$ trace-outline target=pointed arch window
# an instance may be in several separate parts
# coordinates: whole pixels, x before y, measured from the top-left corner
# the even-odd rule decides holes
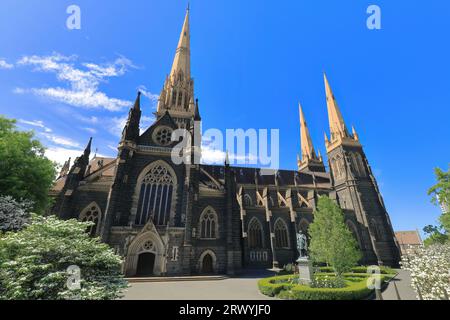
[[[262,249],[263,247],[263,229],[261,223],[255,218],[250,221],[248,229],[248,244],[250,249]]]
[[[251,196],[247,194],[245,195],[244,196],[244,203],[245,207],[249,207],[253,206],[253,202]]]
[[[280,249],[281,248],[289,248],[289,244],[288,229],[286,224],[282,219],[278,219],[275,224],[275,247]]]
[[[203,212],[200,218],[200,238],[203,239],[210,239],[208,240],[217,239],[218,237],[218,218],[216,213],[214,209],[210,207],[207,207]]]
[[[183,93],[180,89],[178,96],[178,107],[181,107],[182,106],[183,94]]]
[[[95,237],[98,233],[99,232],[100,224],[102,216],[101,211],[97,204],[96,203],[92,203],[87,207],[83,210],[78,219],[82,222],[91,222],[95,224],[91,226],[87,229],[87,233],[92,237]]]
[[[175,106],[176,106],[177,95],[177,91],[175,90],[173,90],[172,93],[172,105]]]
[[[138,225],[144,225],[151,219],[156,226],[166,226],[169,222],[173,199],[176,182],[175,178],[169,169],[165,166],[159,163],[152,167],[142,181],[140,189],[138,207],[135,224]]]

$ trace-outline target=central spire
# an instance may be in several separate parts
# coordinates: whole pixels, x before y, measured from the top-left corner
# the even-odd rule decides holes
[[[190,79],[190,23],[189,25],[190,11],[189,7],[188,5],[184,22],[180,36],[170,76],[174,77],[182,71],[183,74],[186,79]]]
[[[167,77],[160,95],[157,111],[158,118],[160,118],[168,112],[181,127],[186,127],[191,118],[195,116],[195,111],[194,82],[191,77],[190,48],[190,11],[188,6],[186,13],[177,48],[175,56],[170,73]]]

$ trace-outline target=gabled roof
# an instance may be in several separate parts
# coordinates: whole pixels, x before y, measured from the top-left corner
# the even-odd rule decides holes
[[[416,230],[414,231],[403,231],[395,232],[395,235],[400,245],[413,245],[418,246],[423,244],[421,237],[418,231]]]
[[[298,187],[314,187],[314,178],[317,187],[326,189],[331,188],[329,173],[313,173],[307,172],[307,173],[290,170],[279,170],[277,174],[278,184],[280,187],[287,186],[295,186],[296,182]],[[275,175],[261,175],[261,169],[242,167],[231,167],[230,170],[234,172],[237,184],[242,185],[255,185],[257,177],[258,186],[276,186]],[[224,166],[202,165],[201,168],[217,181],[224,183]],[[298,180],[295,182],[295,178]]]
[[[155,122],[140,136],[138,140],[138,144],[143,145],[154,145],[152,138],[153,132],[157,127],[162,126],[166,126],[171,128],[174,130],[178,129],[178,125],[177,124],[167,110],[164,115]]]

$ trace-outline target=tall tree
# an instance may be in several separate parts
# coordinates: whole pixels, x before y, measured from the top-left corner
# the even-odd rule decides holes
[[[319,197],[317,209],[314,213],[314,221],[310,226],[309,232],[311,237],[310,252],[312,258],[315,262],[326,263],[335,269],[338,276],[345,272],[349,271],[363,257],[358,247],[357,242],[352,233],[346,225],[344,218],[344,214],[337,204],[326,196]]]
[[[10,196],[19,201],[21,200],[32,201],[36,212],[43,212],[46,208],[49,202],[48,192],[52,185],[56,174],[55,164],[45,157],[44,152],[45,150],[40,142],[34,138],[34,132],[25,132],[17,130],[14,120],[0,116],[0,195],[6,196]]]
[[[448,172],[446,172],[439,168],[436,168],[435,171],[437,182],[434,186],[429,189],[428,195],[432,196],[432,202],[437,205],[440,206],[448,211],[450,204],[450,166]],[[440,226],[428,226],[424,228],[424,232],[429,236],[424,242],[427,246],[435,244],[440,244],[444,243],[449,240],[450,230],[450,212],[444,212],[439,219]]]

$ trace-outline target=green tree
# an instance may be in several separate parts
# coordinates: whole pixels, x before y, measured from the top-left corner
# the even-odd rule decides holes
[[[33,201],[35,212],[41,213],[45,210],[49,203],[48,192],[52,185],[56,174],[55,164],[45,157],[44,152],[45,150],[39,141],[35,139],[33,132],[23,132],[16,129],[15,120],[7,119],[0,115],[0,195],[11,196],[18,201],[23,200]]]
[[[326,263],[335,269],[336,274],[340,277],[345,272],[350,271],[353,266],[357,265],[358,261],[363,257],[358,247],[357,242],[353,235],[345,223],[343,211],[332,200],[325,196],[319,198],[317,209],[314,213],[314,221],[310,226],[309,231],[311,239],[310,252],[313,261],[320,263]]]
[[[7,233],[0,238],[0,299],[7,300],[54,300],[67,299],[98,300],[115,299],[119,297],[126,284],[121,272],[121,260],[108,245],[101,243],[99,239],[89,237],[85,230],[93,223],[82,223],[75,220],[63,221],[53,216],[47,217],[32,215],[30,225],[16,233],[11,232]],[[71,266],[76,266],[80,268],[81,289],[70,290],[67,285],[70,275],[67,269]]]
[[[436,244],[443,244],[448,241],[448,235],[443,232],[442,231],[442,227],[438,227],[431,225],[427,225],[423,230],[427,237],[424,241],[424,245],[427,247]]]
[[[436,185],[430,188],[428,192],[428,195],[432,196],[432,202],[440,207],[442,203],[443,204],[450,205],[450,169],[446,172],[445,172],[439,168],[435,168],[435,173],[437,181]],[[442,244],[449,240],[450,230],[450,212],[444,212],[439,219],[440,226],[436,227],[431,225],[424,228],[424,231],[428,236],[424,243],[427,247],[434,244]]]

